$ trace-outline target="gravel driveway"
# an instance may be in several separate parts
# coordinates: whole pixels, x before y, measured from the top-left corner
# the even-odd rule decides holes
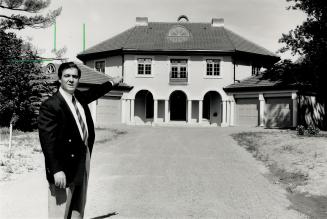
[[[113,218],[259,218],[305,218],[296,211],[289,209],[290,203],[286,197],[286,192],[278,185],[271,184],[262,174],[266,169],[262,164],[254,159],[248,152],[233,141],[229,134],[244,130],[239,128],[216,128],[156,127],[142,127],[122,126],[129,133],[112,141],[95,145],[92,161],[87,205],[86,210],[86,218]],[[0,183],[0,218],[46,218],[47,212],[47,184],[45,180],[44,171],[24,175],[12,182]]]
[[[230,133],[240,131],[240,128],[210,128],[160,127],[127,127],[128,134],[109,143],[97,145],[93,155],[86,214],[87,218],[102,218],[117,213],[111,218],[261,218],[305,218],[297,212],[288,208],[290,204],[286,197],[286,193],[277,185],[272,184],[261,174],[267,169],[241,147],[236,144],[229,135]]]

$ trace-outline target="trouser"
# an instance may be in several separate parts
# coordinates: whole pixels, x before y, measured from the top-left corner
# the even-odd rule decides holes
[[[88,180],[90,165],[90,155],[88,149],[85,161],[85,168],[81,166],[80,169],[83,173],[83,178],[81,183],[75,184],[73,183],[66,188],[62,189],[58,187],[53,184],[49,184],[48,199],[48,217],[51,218],[65,219],[76,218],[80,219],[84,217],[84,212],[86,201]]]

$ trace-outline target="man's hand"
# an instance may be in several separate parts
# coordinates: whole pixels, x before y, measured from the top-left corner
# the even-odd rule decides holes
[[[60,188],[66,188],[66,177],[64,172],[62,171],[55,173],[54,176],[55,186],[59,187]]]
[[[109,80],[113,83],[113,87],[114,86],[120,83],[121,81],[122,83],[122,77],[120,76],[116,76],[118,77],[114,77]]]

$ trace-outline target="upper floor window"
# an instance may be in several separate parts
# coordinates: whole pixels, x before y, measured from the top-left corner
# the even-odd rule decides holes
[[[105,73],[105,61],[96,61],[95,64],[95,69],[100,72]]]
[[[187,78],[187,59],[171,59],[171,78]]]
[[[209,76],[219,76],[220,74],[220,60],[218,59],[207,59],[206,62],[206,75]]]
[[[152,59],[150,58],[139,58],[137,59],[138,63],[138,75],[151,75],[151,69]]]
[[[257,75],[261,72],[260,71],[261,67],[253,65],[252,68],[252,76]]]

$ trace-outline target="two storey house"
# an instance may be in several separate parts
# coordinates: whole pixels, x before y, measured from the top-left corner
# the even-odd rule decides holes
[[[100,127],[110,123],[145,124],[156,124],[215,125],[219,126],[242,125],[260,125],[263,118],[263,112],[259,93],[243,94],[232,89],[224,91],[226,87],[237,84],[243,80],[257,74],[263,69],[277,62],[279,58],[275,54],[237,34],[225,27],[223,19],[213,18],[210,23],[191,23],[186,16],[180,16],[176,22],[149,22],[147,17],[137,17],[135,26],[78,54],[77,57],[86,65],[98,71],[113,77],[119,75],[123,77],[123,82],[132,88],[121,92],[109,93],[103,98],[98,100],[96,108],[97,122]],[[290,106],[293,104],[287,100]],[[293,109],[289,107],[289,113]]]

